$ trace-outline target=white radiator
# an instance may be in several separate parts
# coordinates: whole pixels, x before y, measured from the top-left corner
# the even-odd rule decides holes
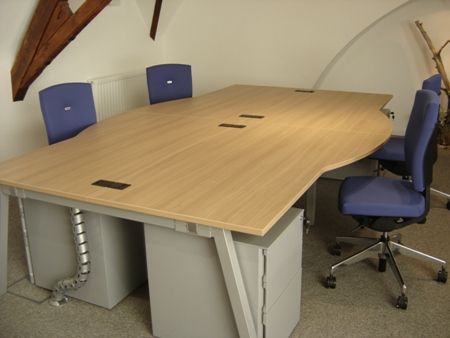
[[[145,70],[138,72],[115,75],[97,78],[95,78],[88,80],[92,85],[93,94],[94,98],[98,121],[108,118],[116,114],[138,107],[143,106],[149,103]]]

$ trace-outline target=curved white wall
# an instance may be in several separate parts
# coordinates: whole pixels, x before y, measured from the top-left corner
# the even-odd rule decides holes
[[[282,1],[270,0],[198,0],[194,1],[182,1],[174,18],[162,34],[165,61],[184,62],[193,64],[195,91],[198,94],[233,83],[250,83],[289,86],[312,87],[325,66],[344,45],[369,24],[405,1],[401,0],[392,1],[352,0],[341,1],[329,0],[286,0]]]
[[[408,120],[415,91],[420,88],[423,80],[436,72],[434,63],[431,58],[431,54],[415,24],[414,20],[420,20],[429,34],[434,43],[436,48],[440,48],[450,37],[450,0],[418,0],[409,2],[377,24],[353,44],[325,77],[320,87],[323,88],[392,93],[394,97],[387,107],[396,112],[393,133],[398,134],[403,134]],[[448,73],[450,74],[450,44],[442,55]]]
[[[194,2],[178,0],[179,5],[176,13],[162,33],[164,61],[169,62],[192,63],[196,95],[234,83],[245,83],[287,86],[345,90],[391,93],[395,96],[388,106],[397,113],[393,132],[403,134],[409,115],[411,102],[416,88],[420,87],[422,80],[434,72],[430,54],[413,22],[418,18],[422,21],[438,47],[450,37],[450,0],[406,0],[388,1],[354,0],[341,1],[287,0],[283,1],[269,0],[198,0]],[[326,67],[349,42],[352,42],[330,69]],[[449,71],[450,45],[444,59]],[[374,22],[376,23],[366,31],[363,31]]]

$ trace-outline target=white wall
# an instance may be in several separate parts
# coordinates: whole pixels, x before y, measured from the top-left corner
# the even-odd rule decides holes
[[[406,0],[320,0],[227,0],[198,0],[194,1],[182,1],[172,23],[163,33],[164,43],[163,47],[165,60],[192,63],[196,93],[200,94],[211,89],[238,82],[288,86],[311,87],[325,66],[343,46],[370,23]]]
[[[431,58],[431,54],[422,36],[413,21],[420,20],[438,50],[450,37],[450,0],[418,0],[409,2],[377,24],[353,44],[337,62],[321,83],[321,88],[338,88],[349,90],[392,93],[394,97],[388,105],[390,109],[396,112],[393,131],[396,134],[404,134],[410,112],[415,91],[421,87],[423,80],[436,72],[435,65]],[[448,75],[450,73],[450,44],[442,55]]]
[[[0,0],[0,77],[3,81],[0,87],[0,160],[6,159],[46,144],[46,136],[38,101],[38,91],[48,86],[61,82],[84,81],[91,78],[142,69],[152,64],[160,62],[160,51],[159,41],[154,41],[149,38],[149,32],[139,9],[134,1],[126,0],[114,0],[64,49],[29,88],[24,101],[20,102],[13,102],[11,97],[10,72],[17,52],[38,0]],[[73,1],[72,5],[76,6],[82,1]]]
[[[450,0],[444,0],[282,0],[208,0],[179,1],[179,7],[170,24],[162,33],[164,60],[170,62],[183,62],[193,64],[194,94],[198,95],[234,83],[244,83],[344,90],[369,91],[393,94],[395,97],[388,106],[398,114],[393,127],[395,133],[402,134],[406,126],[414,91],[420,87],[422,79],[433,74],[433,64],[427,48],[413,23],[415,19],[421,19],[438,47],[450,37]],[[450,72],[450,45],[445,56],[446,69]],[[336,54],[340,57],[333,61]],[[331,61],[331,68],[327,68]]]
[[[300,87],[309,87],[394,93],[395,97],[389,107],[397,112],[394,131],[401,133],[405,128],[413,93],[424,77],[433,74],[433,65],[428,51],[412,22],[420,18],[438,47],[450,36],[450,0],[180,0],[170,0],[163,3],[156,41],[151,40],[148,35],[155,0],[113,0],[44,71],[42,75],[32,84],[23,102],[12,103],[9,75],[17,50],[38,0],[0,0],[0,75],[3,80],[0,90],[0,161],[47,143],[37,96],[38,90],[59,82],[80,81],[95,77],[136,70],[161,62],[176,62],[193,64],[194,96],[235,83],[243,83]],[[450,45],[445,55],[447,69],[450,73]],[[383,17],[400,6],[398,10]]]

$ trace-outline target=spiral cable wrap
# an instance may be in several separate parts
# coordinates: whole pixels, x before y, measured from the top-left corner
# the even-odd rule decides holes
[[[66,294],[67,291],[79,289],[87,282],[90,271],[90,259],[87,235],[85,228],[84,216],[82,211],[79,209],[71,208],[70,210],[72,227],[77,259],[78,266],[76,274],[73,277],[61,280],[57,282],[52,292],[52,295],[49,301],[51,305],[60,306],[68,301]]]

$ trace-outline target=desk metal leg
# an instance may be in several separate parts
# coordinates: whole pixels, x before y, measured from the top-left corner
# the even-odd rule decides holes
[[[22,228],[22,231],[24,243],[26,258],[28,270],[29,278],[31,284],[35,284],[34,273],[32,264],[30,248],[29,243],[28,231],[26,221],[24,208],[22,198],[18,198],[18,203],[19,209]]]
[[[7,289],[7,268],[8,238],[9,200],[9,195],[7,195],[0,190],[0,296],[6,293]]]
[[[231,232],[227,230],[216,228],[218,229],[213,229],[213,234],[226,285],[239,335],[242,338],[256,338],[256,331],[250,307],[237,256]]]
[[[445,193],[439,190],[432,188],[430,188],[431,192],[436,194],[437,195],[445,197],[449,199],[450,199],[450,194]]]
[[[308,231],[310,225],[314,225],[315,221],[316,207],[316,198],[317,184],[318,183],[314,182],[307,191],[306,194],[306,208],[307,229],[307,233]]]

